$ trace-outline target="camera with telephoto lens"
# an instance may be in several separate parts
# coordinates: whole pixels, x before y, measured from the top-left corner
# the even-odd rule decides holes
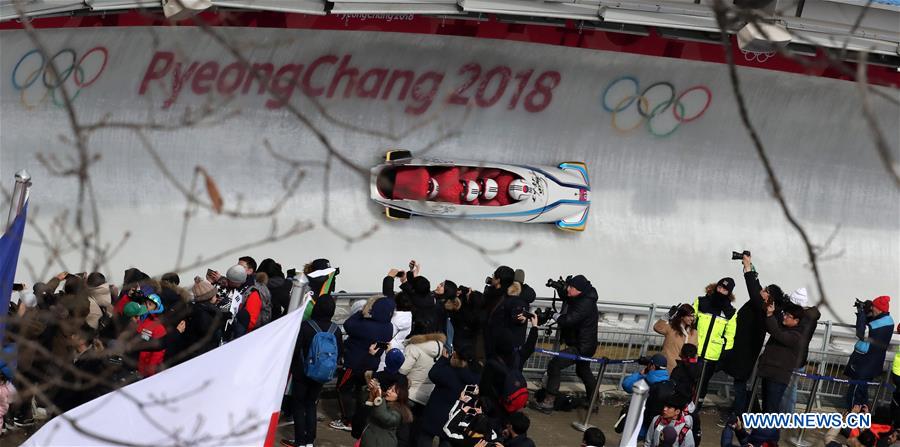
[[[540,308],[534,310],[534,315],[536,315],[538,320],[538,326],[545,326],[547,322],[549,322],[553,317],[554,313],[553,309],[547,308]]]
[[[734,260],[742,260],[744,256],[751,256],[751,252],[747,250],[745,250],[741,252],[735,251],[734,252],[733,250],[731,259]]]
[[[858,310],[862,309],[864,313],[870,313],[872,309],[873,303],[871,300],[867,300],[863,301],[859,299],[856,299],[854,304],[854,308]]]

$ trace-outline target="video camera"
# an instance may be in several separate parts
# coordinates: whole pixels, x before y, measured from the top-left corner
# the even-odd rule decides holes
[[[553,289],[558,293],[560,297],[566,297],[566,289],[569,283],[572,278],[572,274],[563,279],[561,275],[558,279],[549,278],[544,286]]]
[[[873,303],[871,300],[867,300],[863,301],[859,299],[856,299],[853,306],[857,311],[862,310],[866,315],[872,312]]]
[[[734,260],[742,260],[744,256],[751,256],[751,252],[748,250],[744,250],[740,252],[736,251],[734,251],[733,250],[731,259]]]

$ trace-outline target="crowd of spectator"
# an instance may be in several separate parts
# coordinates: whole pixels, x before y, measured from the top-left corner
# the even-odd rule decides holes
[[[282,418],[293,422],[293,438],[280,440],[285,447],[314,445],[317,437],[317,406],[325,384],[335,382],[340,415],[328,424],[332,429],[346,431],[361,447],[432,446],[535,446],[528,436],[530,422],[523,409],[528,406],[547,415],[558,409],[562,371],[571,365],[589,394],[597,385],[589,362],[573,358],[598,356],[598,291],[582,274],[547,283],[562,298],[562,308],[540,313],[531,307],[537,295],[522,271],[500,265],[480,290],[445,279],[432,283],[414,260],[405,269],[391,268],[382,279],[382,294],[352,303],[347,319],[336,321],[335,292],[340,271],[326,259],[316,259],[295,272],[268,258],[259,263],[246,255],[223,273],[212,269],[184,285],[175,272],[153,278],[134,267],[125,271],[120,286],[113,285],[102,273],[59,274],[45,282],[15,292],[0,363],[0,416],[5,416],[4,428],[30,427],[39,419],[59,414],[127,384],[151,376],[246,335],[291,312],[300,312],[304,320],[296,340]],[[660,352],[640,360],[641,368],[621,381],[629,394],[641,380],[649,389],[637,435],[648,447],[701,445],[700,415],[713,373],[723,371],[733,379],[734,402],[717,423],[724,428],[721,445],[768,446],[779,443],[778,430],[744,430],[739,421],[743,412],[793,412],[796,404],[796,374],[807,365],[808,347],[821,314],[809,303],[805,288],[787,294],[775,283],[763,287],[748,252],[741,258],[748,299],[736,309],[735,282],[730,276],[705,286],[704,293],[690,303],[676,304],[652,328],[664,337]],[[845,372],[853,380],[846,398],[848,411],[867,413],[869,393],[865,382],[880,377],[894,327],[887,296],[856,304],[856,343]],[[554,326],[562,340],[561,354],[550,359],[541,391],[530,393],[522,369],[535,350],[540,326]],[[888,427],[843,434],[849,445],[880,446],[896,437],[900,407],[897,390],[890,408],[874,410]],[[598,447],[606,443],[602,430],[593,427],[585,432],[582,445]],[[892,379],[900,383],[900,360],[895,359]],[[757,395],[748,388],[755,376],[761,384]]]

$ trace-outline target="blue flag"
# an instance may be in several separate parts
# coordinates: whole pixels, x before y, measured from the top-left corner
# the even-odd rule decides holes
[[[4,317],[8,314],[10,300],[12,293],[18,259],[23,237],[26,220],[27,203],[15,219],[12,225],[4,235],[0,239],[0,317]],[[0,340],[2,340],[6,327],[5,318],[0,318]]]

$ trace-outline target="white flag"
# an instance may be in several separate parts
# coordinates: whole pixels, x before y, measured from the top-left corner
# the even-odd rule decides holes
[[[293,312],[227,344],[172,368],[91,401],[52,419],[25,442],[26,446],[64,446],[68,447],[124,444],[154,446],[186,445],[197,446],[270,446],[274,444],[279,414],[295,343],[302,321],[302,312]]]

